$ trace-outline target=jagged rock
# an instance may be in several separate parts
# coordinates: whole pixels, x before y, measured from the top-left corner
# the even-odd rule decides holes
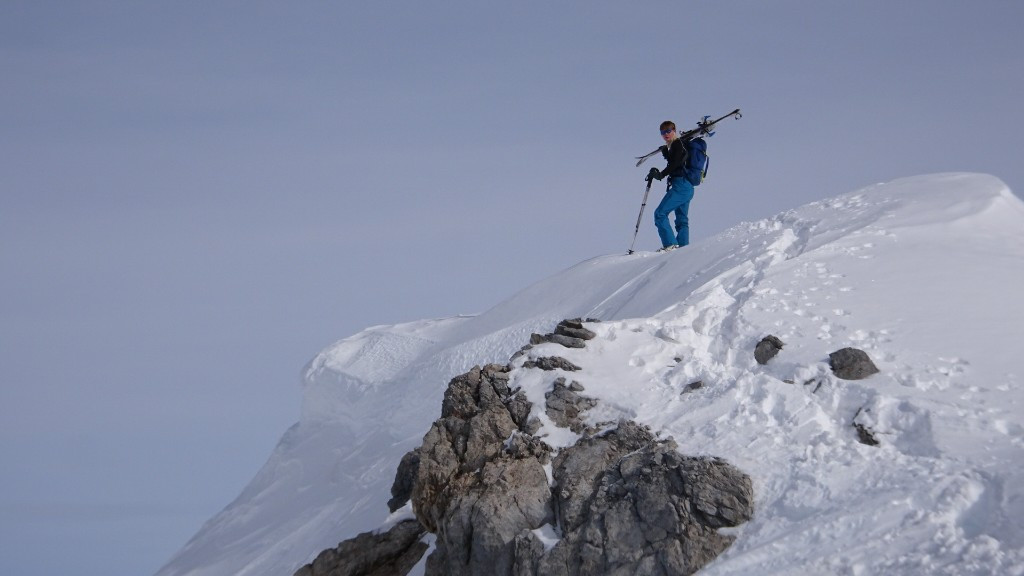
[[[516,574],[569,576],[607,574],[691,574],[709,562],[731,544],[733,537],[718,534],[717,528],[737,525],[752,518],[753,491],[750,479],[738,469],[717,458],[691,458],[678,455],[674,441],[657,441],[649,431],[631,422],[622,422],[619,429],[598,438],[585,438],[556,457],[554,474],[557,485],[557,508],[563,535],[561,540],[538,560],[529,557],[527,551],[537,552],[537,546],[526,537],[518,541]]]
[[[558,370],[559,369],[567,371],[577,371],[582,369],[568,360],[561,357],[555,356],[553,357],[542,357],[535,360],[527,361],[522,365],[526,368],[539,368],[546,371]]]
[[[295,572],[295,576],[398,576],[407,574],[420,559],[429,546],[420,540],[426,530],[415,520],[407,520],[397,524],[385,533],[376,534],[371,532],[363,533],[353,538],[340,543],[338,547],[322,551],[314,561]]]
[[[388,502],[389,509],[392,513],[403,507],[410,499],[415,479],[417,475],[420,460],[419,453],[419,449],[417,448],[405,454],[399,464],[391,490],[392,498]]]
[[[581,415],[597,404],[597,400],[577,394],[585,389],[575,380],[567,387],[565,378],[560,377],[555,380],[553,390],[545,394],[546,413],[557,426],[566,427],[577,433],[581,433],[585,428]]]
[[[502,371],[492,366],[485,369],[475,367],[467,373],[453,378],[449,384],[442,403],[442,417],[433,424],[425,436],[420,449],[420,462],[412,494],[412,499],[417,516],[430,531],[437,533],[436,520],[447,505],[454,488],[446,484],[458,475],[474,472],[502,451],[505,440],[527,423],[522,421],[529,413],[530,405],[523,395],[510,394],[506,378],[494,376]],[[514,407],[516,414],[510,411],[506,402]],[[526,406],[516,406],[524,401]]]
[[[553,513],[547,476],[539,459],[529,456],[521,458],[503,453],[496,459],[485,464],[479,474],[465,475],[457,479],[453,485],[463,487],[453,497],[444,513],[437,520],[439,528],[435,542],[437,558],[431,557],[426,574],[448,575],[473,574],[511,574],[515,556],[514,541],[517,535],[552,521]]]
[[[756,346],[754,353],[756,362],[761,365],[765,365],[770,360],[775,357],[778,353],[784,347],[784,343],[777,337],[773,335],[765,336]]]
[[[445,392],[442,404],[442,418],[470,418],[480,409],[475,394],[481,380],[481,367],[474,367],[468,373],[458,376],[451,380]]]
[[[872,361],[865,351],[848,347],[829,354],[829,360],[832,371],[838,378],[849,380],[857,380],[866,378],[879,372],[879,370]]]
[[[454,378],[445,394],[441,417],[429,430],[420,449],[421,460],[412,496],[414,510],[422,523],[436,535],[435,551],[427,561],[427,574],[508,574],[513,564],[515,538],[522,530],[535,528],[553,519],[550,491],[544,465],[550,462],[550,448],[542,440],[524,432],[532,426],[528,418],[532,405],[521,391],[512,392],[507,386],[507,370],[501,367],[485,367]]]
[[[567,533],[576,531],[585,519],[588,503],[607,468],[619,457],[654,441],[654,437],[647,429],[628,421],[620,423],[617,429],[599,437],[584,437],[573,446],[562,451],[554,460],[554,478],[557,486],[556,493],[559,525]]]

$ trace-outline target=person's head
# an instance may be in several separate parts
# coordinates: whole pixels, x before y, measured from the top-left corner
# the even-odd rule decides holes
[[[670,142],[677,137],[675,124],[671,121],[663,121],[660,126],[660,132],[663,138],[666,142]]]

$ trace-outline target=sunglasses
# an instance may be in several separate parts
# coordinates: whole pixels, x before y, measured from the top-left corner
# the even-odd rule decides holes
[[[675,131],[674,127],[673,129],[670,129],[662,130],[660,132],[662,136],[670,134]]]

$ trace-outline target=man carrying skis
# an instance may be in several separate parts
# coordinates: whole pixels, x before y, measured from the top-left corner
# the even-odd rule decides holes
[[[648,182],[653,179],[661,180],[667,176],[669,180],[666,193],[654,213],[655,224],[662,244],[660,251],[668,251],[689,244],[688,207],[694,195],[694,187],[687,178],[685,172],[687,156],[686,146],[677,134],[675,124],[671,121],[665,121],[660,126],[660,133],[666,144],[659,148],[667,163],[666,169],[651,168],[646,178]],[[674,232],[669,222],[669,214],[675,212]]]

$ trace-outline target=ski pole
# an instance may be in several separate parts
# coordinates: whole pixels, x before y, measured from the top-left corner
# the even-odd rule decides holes
[[[648,178],[646,187],[640,211],[637,221],[633,239],[627,254],[628,255],[634,254],[634,250],[633,250],[638,233],[641,221],[653,180],[654,179]]]

